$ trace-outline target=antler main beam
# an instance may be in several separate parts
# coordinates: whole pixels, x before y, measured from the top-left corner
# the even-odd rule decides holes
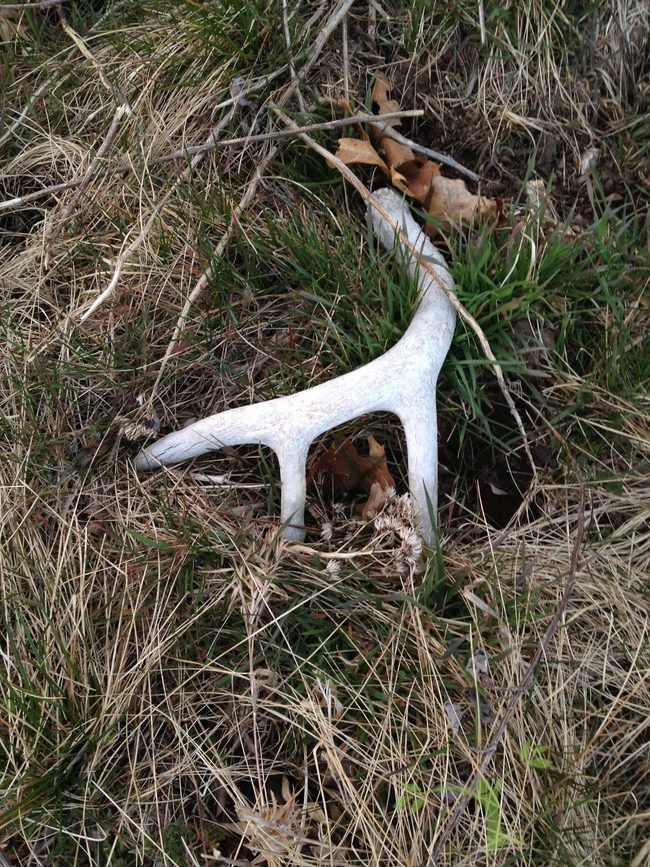
[[[389,249],[398,244],[403,263],[417,280],[420,288],[420,301],[409,327],[395,346],[378,358],[364,366],[330,381],[291,395],[218,413],[162,438],[141,451],[134,460],[137,470],[150,470],[165,464],[175,464],[223,447],[244,444],[263,444],[275,450],[279,461],[281,481],[281,517],[287,538],[304,539],[304,515],[306,495],[306,462],[308,450],[314,439],[329,429],[368,413],[379,411],[396,413],[404,427],[408,456],[409,485],[422,535],[430,543],[434,537],[430,514],[435,516],[437,501],[437,439],[436,382],[453,337],[456,314],[443,288],[418,265],[418,258],[405,248],[386,219],[371,207],[373,227],[383,246]],[[417,225],[403,199],[391,189],[381,189],[374,194],[382,206],[403,230],[409,241],[427,261],[450,290],[454,290],[454,282],[442,256]]]

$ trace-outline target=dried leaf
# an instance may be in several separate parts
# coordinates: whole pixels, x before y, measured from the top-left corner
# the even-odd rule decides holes
[[[376,482],[372,484],[367,501],[364,504],[355,506],[355,511],[360,514],[364,520],[370,520],[376,517],[383,509],[390,498],[390,489],[383,488],[380,482]]]
[[[387,77],[382,73],[378,73],[371,94],[372,101],[378,106],[378,114],[380,115],[394,112],[398,112],[402,109],[399,101],[390,98],[389,94],[392,87],[391,83]],[[387,126],[395,127],[401,125],[400,119],[391,119],[386,121]]]
[[[399,170],[406,183],[405,191],[419,203],[427,208],[432,190],[432,183],[434,178],[440,177],[440,170],[438,165],[430,160],[415,157],[400,164]]]
[[[385,455],[385,447],[377,441],[373,435],[369,435],[367,439],[369,450],[369,458],[374,462],[374,470],[368,474],[367,479],[371,487],[376,481],[384,488],[395,488],[395,483],[393,478],[388,470]]]
[[[395,168],[400,170],[403,163],[414,159],[414,155],[411,148],[392,139],[387,136],[382,136],[379,143],[384,155],[385,162],[389,168]]]
[[[431,178],[431,192],[427,210],[431,216],[442,218],[445,223],[450,223],[468,225],[481,218],[497,219],[497,204],[493,199],[477,196],[469,192],[464,182],[459,179],[450,179],[440,176]]]
[[[385,162],[379,155],[370,141],[347,138],[341,138],[339,141],[339,147],[336,153],[336,157],[340,159],[345,165],[360,164],[377,165],[388,174],[388,168]]]
[[[338,97],[334,102],[337,106],[341,108],[344,112],[350,116],[354,116],[354,112],[351,105],[349,101],[342,97]]]
[[[328,480],[335,495],[344,493],[351,494],[363,493],[368,495],[366,503],[360,506],[359,513],[364,517],[370,517],[371,512],[377,513],[385,505],[388,489],[394,490],[395,484],[394,480],[388,469],[385,456],[385,448],[372,435],[368,437],[369,456],[361,455],[347,437],[338,437],[335,441],[318,459],[311,468],[307,478],[309,484],[317,475],[323,474]]]
[[[390,172],[390,178],[392,183],[397,189],[406,194],[408,194],[408,187],[406,179],[397,169],[391,167]]]
[[[355,113],[348,100],[347,100],[342,97],[331,101],[344,111],[348,115],[352,117]],[[369,140],[369,136],[364,127],[361,123],[355,123],[355,127],[358,133],[360,138],[366,141]]]
[[[411,147],[395,140],[373,128],[370,136],[376,143],[377,150],[370,141],[347,138],[340,139],[337,155],[346,165],[358,163],[378,166],[389,175],[394,186],[417,201],[432,216],[442,221],[443,225],[471,225],[478,219],[491,219],[495,226],[503,216],[502,204],[492,199],[471,194],[463,181],[441,177],[439,166],[430,160],[415,156]],[[399,111],[401,107],[398,101],[390,98],[391,83],[387,77],[380,73],[377,77],[371,93],[373,103],[378,107],[378,117],[385,113]],[[397,126],[399,121],[386,120],[386,126]],[[429,225],[427,231],[435,233]]]

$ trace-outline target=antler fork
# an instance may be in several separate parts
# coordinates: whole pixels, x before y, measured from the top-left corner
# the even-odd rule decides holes
[[[376,411],[395,412],[403,425],[407,444],[409,485],[423,539],[431,543],[433,537],[432,519],[437,507],[437,433],[436,388],[437,378],[452,341],[455,326],[456,314],[444,290],[433,277],[419,267],[419,258],[404,246],[386,218],[371,207],[370,212],[375,232],[387,250],[398,244],[403,263],[419,283],[420,299],[410,325],[398,343],[380,357],[360,368],[327,382],[291,395],[217,413],[162,438],[142,450],[134,460],[137,470],[149,470],[164,464],[174,464],[222,447],[244,444],[263,444],[275,450],[279,461],[281,481],[281,517],[286,537],[304,539],[304,514],[306,495],[306,462],[308,450],[313,440],[327,430],[357,417]],[[442,256],[416,223],[403,199],[391,189],[381,189],[374,194],[381,205],[402,229],[409,241],[429,263],[450,291],[454,289],[454,282]]]

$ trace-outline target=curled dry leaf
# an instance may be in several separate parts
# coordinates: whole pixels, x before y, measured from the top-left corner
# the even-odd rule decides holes
[[[496,200],[472,194],[462,180],[453,180],[441,176],[439,166],[431,160],[416,156],[410,147],[373,128],[371,132],[372,141],[346,138],[339,140],[339,147],[336,156],[347,165],[360,164],[376,165],[389,176],[394,186],[412,198],[419,204],[444,227],[473,224],[476,220],[487,219],[498,222],[502,210]],[[385,76],[379,73],[371,94],[373,102],[378,108],[378,117],[385,113],[399,111],[401,107],[398,101],[390,98],[391,83]],[[399,120],[386,120],[387,128],[399,125]]]
[[[445,223],[459,223],[465,225],[473,224],[477,219],[497,219],[497,206],[494,200],[472,194],[468,191],[464,182],[460,179],[454,180],[440,176],[431,179],[431,190],[427,210],[430,215],[442,218]]]
[[[405,184],[403,191],[409,194],[417,201],[427,207],[434,178],[440,177],[440,170],[438,164],[422,158],[416,157],[399,164],[399,172],[404,177]]]
[[[369,140],[361,140],[349,138],[341,138],[339,141],[339,147],[335,155],[347,165],[359,163],[379,166],[384,172],[389,173],[388,167],[384,161],[379,155]]]
[[[395,482],[388,469],[385,456],[385,448],[372,435],[368,437],[369,456],[361,455],[347,437],[338,437],[335,441],[315,462],[309,472],[307,479],[308,485],[317,476],[322,475],[335,495],[364,493],[367,497],[366,503],[357,505],[356,510],[365,519],[373,517],[382,509],[388,499],[388,491],[394,490]]]
[[[355,510],[366,520],[374,519],[383,509],[390,498],[391,489],[382,487],[381,482],[374,482],[371,487],[369,495],[367,500],[364,504],[355,506]]]
[[[378,73],[371,94],[372,101],[378,106],[378,115],[390,113],[399,112],[401,108],[399,101],[390,98],[389,94],[392,87],[391,83],[387,77],[382,73]],[[401,125],[399,118],[386,120],[386,125],[394,127]]]

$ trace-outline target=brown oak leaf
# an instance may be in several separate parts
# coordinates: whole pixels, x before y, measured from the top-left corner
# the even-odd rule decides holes
[[[374,517],[384,506],[388,497],[388,491],[395,488],[395,482],[387,466],[384,447],[371,434],[367,439],[369,450],[369,456],[361,455],[347,437],[337,437],[333,444],[315,461],[308,474],[307,483],[311,483],[316,477],[322,475],[334,494],[363,494],[367,496],[366,503],[356,505],[355,510],[365,518]]]
[[[379,115],[396,112],[400,112],[401,108],[399,101],[390,98],[389,95],[392,85],[388,78],[382,73],[378,73],[371,94],[372,101],[377,105]],[[401,125],[400,118],[386,120],[386,125],[394,127]]]
[[[442,177],[437,163],[416,155],[410,146],[394,139],[373,128],[371,132],[372,141],[347,138],[339,140],[339,149],[336,155],[347,165],[358,163],[376,165],[389,176],[394,186],[412,198],[444,227],[469,225],[480,219],[491,219],[496,226],[502,216],[502,204],[493,199],[472,194],[463,181]],[[378,73],[371,95],[373,102],[378,108],[378,117],[387,112],[400,111],[399,102],[390,98],[391,83],[385,75]],[[397,126],[399,121],[386,121],[386,126]],[[436,232],[430,224],[426,230],[430,235]]]
[[[348,138],[342,138],[338,140],[339,146],[335,156],[339,158],[345,165],[349,165],[359,163],[379,166],[384,172],[388,173],[388,168],[385,162],[376,151],[370,141]]]

